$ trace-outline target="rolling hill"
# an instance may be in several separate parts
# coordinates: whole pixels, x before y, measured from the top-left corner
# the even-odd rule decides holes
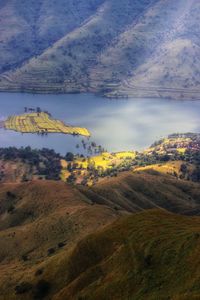
[[[199,198],[200,192],[199,187],[199,183],[195,183],[184,180],[175,179],[171,175],[167,175],[151,170],[148,172],[144,171],[134,172],[126,172],[119,174],[117,178],[104,179],[103,181],[95,185],[89,189],[84,187],[79,187],[79,190],[90,199],[96,203],[110,206],[119,211],[124,210],[132,213],[148,209],[159,208],[165,209],[175,213],[194,215],[192,214],[199,215]]]
[[[61,182],[45,181],[38,181],[20,184],[1,184],[0,191],[0,272],[0,299],[20,299],[21,292],[17,291],[16,287],[21,281],[23,276],[27,280],[30,274],[34,276],[38,269],[43,269],[42,265],[47,262],[51,262],[53,257],[59,255],[61,252],[65,254],[79,240],[88,234],[95,231],[99,228],[117,219],[122,213],[116,211],[107,206],[94,204],[76,189]]]
[[[174,212],[185,215],[199,215],[199,183],[175,179],[170,175],[140,171],[138,175],[131,172],[121,173],[118,177],[103,181],[90,188],[73,186],[57,181],[36,181],[21,183],[5,183],[0,185],[0,288],[1,292],[0,299],[94,299],[94,289],[96,294],[95,299],[126,299],[127,295],[136,295],[140,299],[145,299],[145,294],[154,299],[152,295],[163,295],[163,291],[166,287],[164,281],[169,279],[166,274],[166,268],[171,268],[173,274],[181,258],[180,272],[186,266],[190,248],[193,256],[198,243],[197,233],[200,225],[198,217],[180,216],[171,214]],[[172,288],[168,290],[169,296],[190,291],[198,292],[196,277],[188,275],[191,279],[184,289],[181,277],[175,292],[173,289],[173,280],[168,282]],[[154,277],[160,271],[163,284],[155,278],[151,287],[147,288],[150,274]],[[171,247],[163,262],[161,255],[167,246]],[[105,298],[105,293],[112,291],[110,298]],[[126,281],[127,289],[120,289]],[[181,249],[186,249],[181,257]],[[155,264],[151,266],[153,255]],[[154,243],[159,247],[154,250]],[[188,270],[188,274],[192,274],[192,270]],[[128,257],[133,260],[131,265]],[[128,265],[135,268],[128,269]],[[133,291],[133,281],[135,287]]]
[[[199,299],[200,295],[199,282],[199,249],[200,245],[199,236],[200,221],[199,218],[188,218],[167,213],[163,211],[154,210],[137,214],[122,219],[102,230],[83,239],[75,248],[69,257],[68,264],[68,276],[66,280],[66,286],[52,298],[55,300],[74,299],[106,299],[121,299],[125,300],[132,299],[138,300],[145,299],[153,300],[158,299],[164,300],[169,299],[178,299],[182,300],[195,299]]]
[[[48,93],[58,92],[62,93],[71,92],[91,92],[100,93],[112,97],[162,97],[199,99],[200,83],[199,62],[199,16],[200,6],[198,1],[190,0],[136,0],[132,1],[128,0],[92,0],[88,1],[78,0],[66,0],[52,1],[40,0],[36,2],[31,0],[19,2],[15,0],[0,0],[0,54],[1,58],[0,75],[0,90],[41,92]]]
[[[119,214],[108,207],[93,203],[76,189],[61,182],[47,181],[38,181],[21,184],[2,184],[0,194],[1,209],[0,214],[1,246],[0,261],[4,260],[5,256],[9,256],[13,258],[16,254],[16,250],[13,246],[15,242],[18,244],[17,255],[31,255],[32,258],[37,259],[46,254],[47,249],[56,244],[63,241],[68,244],[73,242],[83,234],[94,230],[100,226],[105,225],[108,221],[111,222]],[[97,217],[98,222],[94,222]],[[12,243],[12,247],[8,246]]]

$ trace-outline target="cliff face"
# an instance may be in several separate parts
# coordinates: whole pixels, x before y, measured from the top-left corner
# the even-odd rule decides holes
[[[44,92],[80,92],[84,91],[100,92],[110,97],[123,96],[190,98],[198,98],[200,88],[199,57],[199,35],[200,29],[199,20],[200,5],[197,1],[185,0],[133,0],[127,0],[121,1],[115,0],[93,0],[89,1],[77,0],[55,0],[22,1],[10,0],[6,1],[0,0],[0,24],[1,28],[0,37],[0,53],[1,59],[0,72],[0,90],[8,90]]]

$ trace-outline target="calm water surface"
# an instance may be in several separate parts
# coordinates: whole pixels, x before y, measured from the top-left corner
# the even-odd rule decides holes
[[[200,132],[200,101],[188,101],[136,99],[123,100],[110,100],[89,94],[63,95],[41,95],[4,93],[0,93],[0,120],[4,119],[13,114],[22,114],[25,106],[30,107],[35,107],[39,106],[44,110],[48,110],[52,115],[68,124],[86,127],[91,131],[92,135],[91,140],[105,147],[109,151],[134,150],[139,150],[143,149],[151,144],[156,140],[162,137],[175,132]],[[58,152],[64,154],[69,151],[77,153],[76,144],[80,142],[82,138],[59,134],[50,134],[44,137],[33,134],[23,134],[0,129],[0,147],[17,146],[30,146],[34,148],[40,148],[45,147],[52,148]]]

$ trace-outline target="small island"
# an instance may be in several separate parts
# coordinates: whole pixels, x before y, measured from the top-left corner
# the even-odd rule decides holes
[[[75,135],[79,135],[83,136],[90,137],[90,132],[85,128],[70,126],[59,120],[53,119],[50,113],[41,111],[37,109],[37,110],[29,112],[25,112],[24,114],[20,115],[9,116],[5,121],[1,122],[1,127],[4,127],[6,129],[15,131],[23,133],[34,133],[42,135],[46,135],[49,133],[58,133]]]

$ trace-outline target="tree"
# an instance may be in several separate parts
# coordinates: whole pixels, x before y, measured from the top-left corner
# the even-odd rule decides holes
[[[74,173],[72,173],[67,179],[67,183],[73,184],[74,182],[75,184],[76,178],[76,177]]]
[[[74,154],[70,152],[68,152],[65,157],[66,161],[72,162],[74,159]]]

